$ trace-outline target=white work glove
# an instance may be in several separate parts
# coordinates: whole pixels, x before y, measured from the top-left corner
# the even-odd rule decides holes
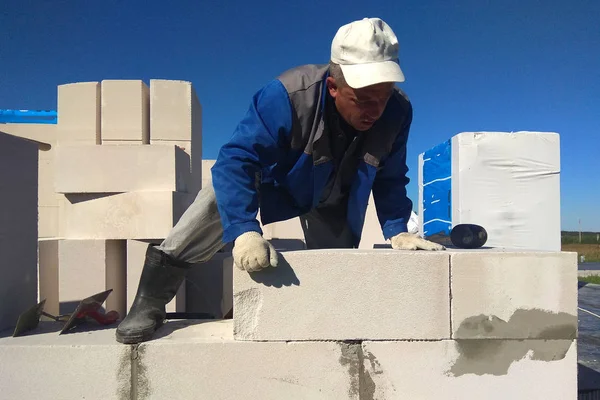
[[[234,246],[232,252],[234,263],[240,270],[245,270],[249,272],[256,271],[270,266],[277,267],[278,261],[278,255],[271,243],[264,239],[260,233],[253,231],[249,231],[239,236],[234,242]]]
[[[415,234],[405,232],[397,235],[391,238],[391,244],[393,249],[404,250],[415,250],[419,249],[423,250],[434,251],[445,250],[446,248],[442,245],[426,240]]]

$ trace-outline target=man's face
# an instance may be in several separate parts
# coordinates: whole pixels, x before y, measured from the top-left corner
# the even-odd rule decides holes
[[[328,90],[334,100],[337,110],[345,121],[354,128],[359,131],[365,131],[371,128],[376,121],[380,118],[393,91],[394,86],[394,82],[382,83],[358,89],[354,89],[346,85],[338,88],[334,78],[328,76],[327,81]]]

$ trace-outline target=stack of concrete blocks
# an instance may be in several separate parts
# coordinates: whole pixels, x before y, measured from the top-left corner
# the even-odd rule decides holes
[[[140,80],[108,80],[100,82],[83,82],[58,86],[58,121],[53,161],[53,192],[60,197],[59,222],[55,238],[40,242],[40,274],[45,277],[45,289],[39,295],[49,299],[48,309],[52,311],[60,303],[60,313],[70,312],[81,299],[107,289],[113,289],[105,308],[117,310],[124,317],[135,296],[148,243],[158,243],[163,240],[199,191],[201,182],[201,107],[190,82],[152,80],[149,87]],[[168,306],[168,311],[183,311],[185,307],[185,286]]]
[[[38,142],[22,139],[0,132],[0,252],[1,256],[0,263],[0,330],[14,326],[20,313],[37,304],[37,245],[38,227],[37,222]]]
[[[418,208],[420,231],[425,236],[448,236],[452,228],[459,224],[479,224],[487,229],[489,246],[528,250],[557,251],[561,250],[560,203],[560,134],[552,132],[532,132],[528,131],[508,132],[479,131],[475,132],[462,132],[419,155],[419,195]]]
[[[143,368],[144,376],[132,376],[135,383],[142,384],[148,399],[161,398],[277,399],[286,398],[334,399],[577,399],[577,316],[576,253],[528,252],[489,249],[477,251],[416,252],[379,250],[327,250],[282,252],[284,263],[277,268],[250,274],[234,270],[234,320],[167,327],[167,340],[144,343],[136,349],[138,369]],[[194,381],[180,371],[194,371]]]
[[[250,273],[234,270],[234,319],[217,321],[170,321],[156,333],[154,340],[130,347],[114,341],[114,328],[66,335],[39,328],[35,335],[0,340],[0,377],[6,398],[54,399],[64,397],[65,389],[74,398],[133,399],[358,399],[521,399],[568,400],[577,398],[577,264],[576,253],[515,251],[491,249],[473,251],[419,252],[377,249],[371,250],[319,250],[282,252],[283,263],[277,268]],[[94,373],[84,366],[94,359]],[[45,385],[30,385],[43,377]]]

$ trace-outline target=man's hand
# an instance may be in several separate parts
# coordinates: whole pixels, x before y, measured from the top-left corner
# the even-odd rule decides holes
[[[241,235],[235,240],[232,252],[234,263],[240,270],[245,270],[249,272],[256,271],[270,266],[277,267],[278,261],[278,255],[271,243],[264,239],[260,233],[254,231],[250,231]]]
[[[405,232],[397,235],[391,238],[391,244],[393,249],[404,250],[416,250],[418,249],[430,251],[437,251],[447,249],[442,245],[438,244],[424,239],[415,234]]]

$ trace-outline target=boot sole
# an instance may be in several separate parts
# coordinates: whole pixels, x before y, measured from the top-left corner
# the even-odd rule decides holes
[[[117,342],[124,344],[135,344],[147,341],[151,339],[158,328],[159,329],[162,325],[162,323],[157,323],[155,326],[147,328],[137,332],[131,333],[122,333],[117,330],[116,333],[116,338]]]

